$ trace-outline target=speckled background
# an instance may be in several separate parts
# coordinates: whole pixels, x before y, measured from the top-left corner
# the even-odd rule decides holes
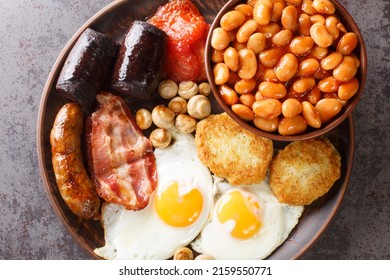
[[[0,259],[87,259],[91,258],[73,240],[55,214],[48,200],[39,173],[36,149],[36,124],[41,94],[49,72],[56,58],[64,46],[77,29],[96,12],[112,1],[108,0],[0,0],[0,7],[0,201]],[[340,0],[354,17],[365,39],[368,56],[368,74],[364,96],[354,112],[356,151],[351,179],[342,204],[334,219],[324,233],[310,250],[305,254],[304,259],[390,259],[390,124],[390,0]]]

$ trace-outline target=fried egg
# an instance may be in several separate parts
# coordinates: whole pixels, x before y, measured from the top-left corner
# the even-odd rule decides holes
[[[96,254],[106,259],[167,259],[173,256],[176,249],[187,245],[197,237],[206,222],[211,210],[213,202],[213,181],[209,170],[198,160],[193,135],[189,134],[181,134],[175,130],[171,130],[174,141],[172,145],[164,149],[156,149],[154,153],[156,158],[156,165],[158,177],[158,184],[147,207],[140,211],[132,211],[126,210],[120,205],[105,203],[102,208],[102,222],[105,232],[105,247],[95,249]]]
[[[221,179],[216,179],[214,183],[217,192],[215,206],[208,222],[203,229],[200,235],[191,245],[194,250],[200,253],[210,255],[216,259],[263,259],[268,256],[287,239],[291,231],[296,225],[304,209],[302,206],[291,206],[279,203],[270,188],[267,180],[262,181],[260,184],[241,186],[232,186]]]

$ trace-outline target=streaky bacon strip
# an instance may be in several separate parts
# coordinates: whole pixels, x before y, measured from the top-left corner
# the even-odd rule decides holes
[[[108,202],[119,204],[123,205],[127,210],[140,210],[146,207],[148,204],[150,196],[155,189],[157,184],[157,178],[156,163],[151,142],[148,138],[144,136],[141,130],[136,124],[131,112],[122,98],[107,92],[102,92],[97,95],[98,107],[96,111],[90,116],[87,122],[87,141],[89,157],[89,164],[90,172],[99,196]]]

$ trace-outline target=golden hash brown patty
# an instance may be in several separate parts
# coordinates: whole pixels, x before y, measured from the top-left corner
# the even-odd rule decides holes
[[[328,192],[338,178],[340,178],[341,168],[341,158],[338,152],[328,139],[314,139],[316,140],[296,141],[286,146],[284,150],[280,150],[271,162],[269,170],[270,174],[270,185],[273,192],[280,202],[292,205],[307,205]]]
[[[258,136],[243,128],[237,123],[226,113],[216,115],[212,115],[197,124],[195,139],[196,146],[199,159],[217,176],[227,179],[230,184],[235,185],[241,185],[259,183],[265,178],[269,164],[273,155],[273,144],[271,140]]]

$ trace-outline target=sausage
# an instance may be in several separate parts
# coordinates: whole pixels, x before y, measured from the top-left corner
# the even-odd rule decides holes
[[[167,45],[168,45],[168,35],[163,31],[151,24],[141,21],[134,21],[132,25],[127,32],[121,45],[112,75],[111,82],[112,90],[119,94],[132,97],[136,97],[142,99],[151,99],[157,88],[165,61]]]
[[[83,109],[85,113],[89,112],[97,94],[102,88],[109,85],[110,75],[114,65],[119,47],[116,42],[106,35],[89,28],[87,28],[80,36],[68,55],[60,74],[56,86],[58,93],[70,101],[79,104]]]
[[[52,163],[57,183],[61,196],[73,213],[84,219],[98,219],[100,215],[100,200],[91,180],[88,175],[83,163],[81,148],[81,137],[83,129],[83,113],[81,107],[74,103],[67,103],[61,108],[56,117],[54,123],[50,136],[50,140],[52,153]]]

